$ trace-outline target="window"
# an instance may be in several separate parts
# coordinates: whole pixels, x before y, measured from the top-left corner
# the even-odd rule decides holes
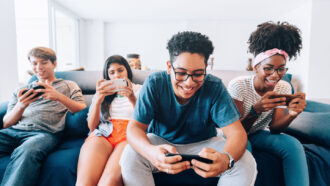
[[[56,50],[58,62],[57,70],[61,71],[62,70],[69,70],[78,67],[79,63],[78,64],[79,58],[79,39],[78,22],[78,18],[66,11],[62,8],[58,8],[58,5],[55,5],[53,11],[53,16],[52,27],[54,31],[53,36],[52,48]]]
[[[48,11],[48,6],[47,1],[37,0],[31,1],[19,0],[15,0],[15,8],[16,24],[17,46],[18,73],[20,83],[25,83],[29,80],[30,76],[29,77],[28,72],[31,68],[27,58],[27,55],[30,49],[37,46],[44,46],[49,47],[49,32]]]
[[[54,1],[38,0],[29,1],[23,0],[15,0],[16,27],[18,64],[19,82],[25,84],[29,79],[28,71],[32,71],[27,58],[27,54],[31,48],[39,46],[43,46],[51,48],[56,52],[58,60],[57,71],[68,70],[75,68],[79,66],[79,32],[78,17],[60,5],[56,4]]]

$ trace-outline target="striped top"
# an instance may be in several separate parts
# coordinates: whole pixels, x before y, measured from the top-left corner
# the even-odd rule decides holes
[[[109,109],[111,119],[119,119],[130,120],[132,115],[133,115],[134,108],[132,104],[127,97],[117,95],[112,102]],[[133,84],[132,82],[132,88],[134,93],[137,99],[139,93],[142,86],[143,85],[137,84]]]
[[[259,95],[256,91],[253,82],[255,75],[251,76],[244,76],[238,77],[230,81],[228,85],[228,91],[232,98],[237,100],[243,102],[243,118],[247,116],[250,111],[250,107],[256,103],[260,100],[262,96]],[[272,119],[272,116],[274,112],[274,109],[271,110],[266,112],[261,113],[261,114],[258,119],[254,122],[251,128],[248,133],[249,134],[255,133],[257,131],[265,129],[270,123]],[[285,81],[281,80],[276,84],[276,85],[273,91],[279,94],[291,94],[291,87],[289,83]]]

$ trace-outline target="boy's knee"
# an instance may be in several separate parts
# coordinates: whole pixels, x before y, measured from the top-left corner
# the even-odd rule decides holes
[[[258,171],[257,170],[256,162],[253,156],[250,152],[246,150],[245,152],[239,161],[243,161],[242,162],[244,168],[248,168],[248,171],[254,172]]]
[[[234,167],[227,172],[224,172],[220,177],[220,181],[219,179],[218,185],[254,185],[256,179],[257,173],[257,168],[255,160],[252,155],[249,151],[245,151],[245,152],[239,160],[235,163]]]
[[[127,144],[121,156],[120,161],[121,168],[122,170],[128,167],[133,166],[136,161],[138,161],[139,157],[139,154],[128,144]]]
[[[35,148],[31,147],[32,148],[21,147],[19,147],[15,149],[12,155],[12,157],[18,158],[22,158],[24,160],[28,160],[26,161],[33,160],[37,160],[41,161],[42,160],[46,157],[46,153],[40,149],[39,148]]]
[[[241,172],[242,176],[245,175],[245,177],[250,178],[255,178],[257,174],[257,165],[255,160],[253,156],[250,152],[246,150],[244,154],[242,156],[236,163],[237,167],[235,168],[240,169],[237,171]]]

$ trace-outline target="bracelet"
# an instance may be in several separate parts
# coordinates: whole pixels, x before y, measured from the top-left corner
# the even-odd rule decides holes
[[[250,114],[255,117],[259,117],[261,115],[259,114],[254,110],[253,105],[251,105],[250,110]]]

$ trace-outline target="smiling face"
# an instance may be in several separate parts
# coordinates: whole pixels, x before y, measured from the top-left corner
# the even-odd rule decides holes
[[[49,59],[40,58],[31,56],[30,59],[30,63],[32,67],[33,72],[34,72],[40,81],[44,82],[47,80],[51,82],[56,79],[55,76],[54,71],[56,67],[56,62],[55,60],[53,64]]]
[[[206,67],[205,61],[205,57],[199,54],[195,53],[193,53],[185,52],[180,54],[180,55],[176,57],[172,68],[172,66],[169,60],[167,63],[167,71],[171,76],[171,81],[174,93],[177,99],[177,100],[180,104],[184,104],[188,102],[189,100],[203,84],[203,81],[193,81],[197,79],[197,78],[192,79],[192,76],[188,76],[188,79],[180,81],[179,82],[175,76],[175,71],[178,75],[176,76],[185,74],[199,76],[206,73],[205,71]]]
[[[108,73],[109,77],[111,80],[114,79],[123,79],[128,77],[128,74],[126,69],[125,66],[115,62],[114,62],[112,63],[111,63],[108,69]]]
[[[266,59],[254,68],[254,69],[256,73],[256,77],[254,80],[254,85],[257,91],[259,92],[263,92],[272,91],[276,85],[282,78],[283,77],[285,72],[280,70],[286,69],[285,68],[286,62],[284,57],[280,55],[275,55],[268,58]],[[267,71],[272,71],[268,69],[274,69],[276,70],[272,73],[271,73]]]

